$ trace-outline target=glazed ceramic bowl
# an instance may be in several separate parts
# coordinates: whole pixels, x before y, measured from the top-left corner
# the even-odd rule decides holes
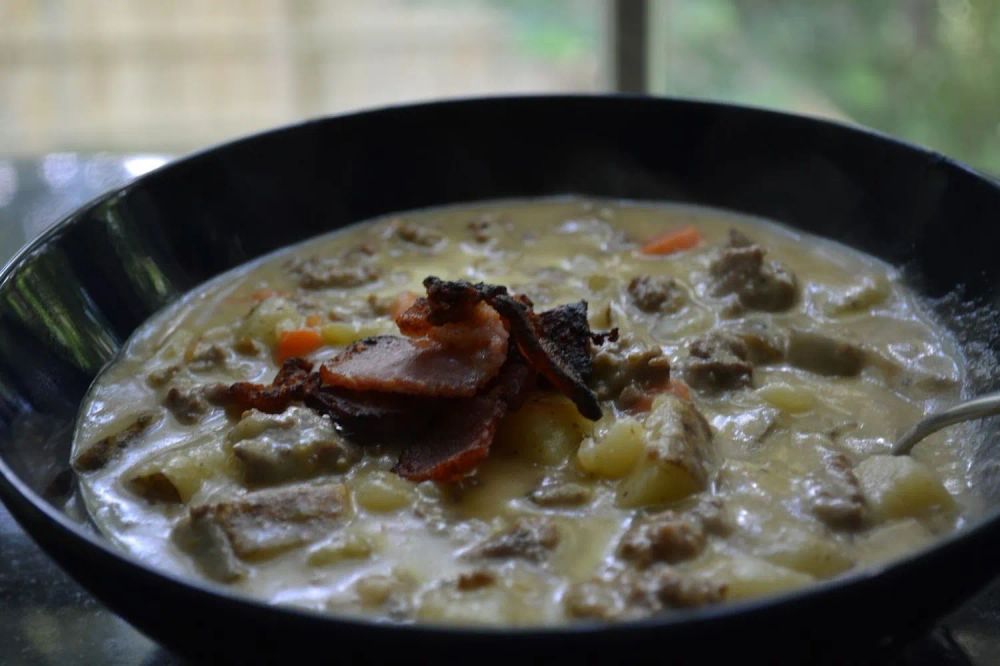
[[[199,283],[261,254],[320,233],[394,211],[487,199],[574,194],[692,203],[762,216],[841,241],[895,264],[957,337],[970,361],[968,393],[997,390],[1000,349],[1000,187],[986,177],[939,155],[857,128],[791,115],[725,105],[651,98],[573,96],[477,99],[392,108],[322,119],[253,136],[184,158],[89,203],[22,251],[0,275],[0,497],[40,546],[93,594],[142,631],[182,654],[235,661],[404,661],[578,659],[582,661],[698,660],[726,657],[777,662],[788,658],[837,661],[843,653],[884,649],[919,631],[1000,573],[1000,516],[988,508],[965,529],[888,566],[855,573],[779,596],[611,625],[582,624],[550,629],[472,629],[389,624],[268,605],[206,582],[167,575],[116,549],[90,526],[77,500],[68,464],[71,435],[80,400],[96,375],[143,320]],[[997,506],[998,424],[980,424],[975,483],[986,507]]]

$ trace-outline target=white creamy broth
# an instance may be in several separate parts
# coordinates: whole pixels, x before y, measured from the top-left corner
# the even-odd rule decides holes
[[[93,520],[110,539],[142,560],[178,574],[207,578],[267,601],[406,622],[524,625],[623,619],[781,592],[899,556],[959,527],[973,506],[967,483],[967,442],[953,431],[932,436],[906,457],[887,456],[895,435],[922,415],[958,399],[965,364],[951,336],[928,316],[892,267],[844,246],[763,221],[703,208],[569,198],[497,202],[418,211],[367,222],[288,248],[213,279],[144,324],[95,383],[81,409],[73,457]],[[398,437],[358,435],[307,401],[296,400],[277,414],[227,408],[217,389],[238,382],[271,383],[285,354],[336,364],[349,345],[373,335],[400,335],[391,311],[428,276],[501,285],[532,300],[535,313],[585,299],[592,330],[618,329],[618,341],[592,344],[593,375],[587,380],[604,413],[595,423],[544,380],[508,407],[486,458],[460,480],[414,482],[392,472],[403,443]],[[663,254],[649,253],[651,239],[680,230]],[[446,408],[425,429],[446,428]]]

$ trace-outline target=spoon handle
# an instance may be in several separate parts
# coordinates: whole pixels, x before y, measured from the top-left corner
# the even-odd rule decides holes
[[[1000,414],[1000,392],[995,392],[966,401],[947,409],[928,416],[922,419],[900,438],[896,442],[892,450],[892,455],[901,455],[909,453],[915,444],[929,435],[950,425],[961,422],[985,417]]]

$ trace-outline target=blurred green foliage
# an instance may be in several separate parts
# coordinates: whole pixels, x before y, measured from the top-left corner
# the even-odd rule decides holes
[[[663,93],[736,101],[849,119],[927,146],[996,174],[1000,174],[1000,0],[858,0],[851,2],[824,2],[805,0],[653,0],[653,90]]]
[[[656,93],[726,100],[838,118],[866,125],[942,152],[1000,176],[1000,0],[854,0],[839,2],[820,0],[651,0],[651,88]],[[601,27],[610,16],[609,5],[591,0],[479,0],[506,15],[523,52],[548,61],[572,60],[604,46]]]
[[[584,58],[600,44],[600,29],[606,15],[599,0],[550,0],[542,2],[537,0],[488,0],[486,4],[506,14],[510,19],[518,45],[527,54],[553,60],[564,60]]]

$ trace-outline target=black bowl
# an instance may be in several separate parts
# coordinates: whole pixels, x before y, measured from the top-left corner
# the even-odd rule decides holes
[[[482,630],[387,625],[271,606],[202,582],[165,575],[118,551],[91,528],[75,500],[67,456],[78,405],[93,378],[134,329],[150,315],[205,279],[281,246],[380,214],[448,203],[566,193],[695,203],[763,216],[842,241],[899,265],[960,340],[972,362],[968,391],[996,390],[1000,342],[1000,186],[946,158],[867,131],[812,119],[726,105],[645,98],[577,96],[467,100],[392,108],[313,121],[244,139],[178,161],[89,204],[21,252],[2,272],[0,298],[0,494],[14,516],[47,553],[101,600],[151,637],[186,655],[234,660],[388,660],[575,658],[632,662],[643,656],[684,661],[725,656],[776,661],[786,658],[836,660],[850,651],[885,648],[922,629],[977,590],[1000,570],[1000,519],[994,511],[960,532],[891,566],[861,572],[782,596],[610,626],[591,624],[555,629]],[[994,471],[1000,457],[982,446],[975,468]],[[987,504],[1000,494],[985,473],[980,488]],[[996,423],[979,428],[984,441],[995,438]]]

